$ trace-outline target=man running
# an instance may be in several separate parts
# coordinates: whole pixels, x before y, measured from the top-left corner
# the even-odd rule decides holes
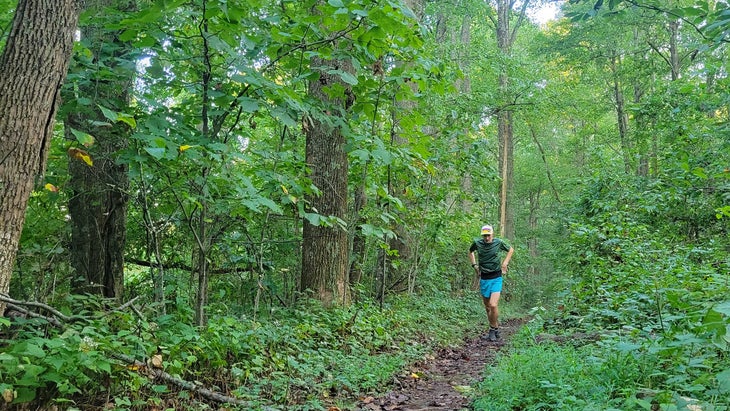
[[[485,224],[481,229],[481,238],[474,241],[469,250],[469,257],[471,264],[479,278],[480,290],[484,306],[485,306],[490,327],[488,337],[488,341],[496,341],[500,338],[498,316],[498,304],[501,293],[503,280],[502,276],[507,272],[508,266],[513,254],[514,250],[508,243],[499,238],[494,237],[493,227]],[[500,252],[506,252],[504,259],[500,261]]]

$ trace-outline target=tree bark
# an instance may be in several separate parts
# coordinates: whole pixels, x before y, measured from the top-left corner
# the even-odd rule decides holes
[[[73,44],[73,37],[78,21],[80,6],[76,0],[19,0],[5,47],[0,58],[0,152],[0,293],[7,294],[24,221],[27,203],[37,177],[44,172],[59,98],[59,90],[65,79]],[[4,312],[4,303],[0,302],[0,315]]]
[[[610,59],[611,67],[615,108],[616,112],[619,135],[624,163],[625,173],[630,175],[633,169],[631,157],[632,145],[629,136],[628,116],[626,112],[624,96],[621,82],[619,78],[618,67],[620,57],[614,56]]]
[[[313,184],[321,191],[319,195],[309,196],[310,211],[329,217],[336,217],[346,222],[347,204],[348,164],[345,148],[345,137],[339,127],[334,125],[334,121],[324,122],[324,112],[306,118],[306,162],[310,170],[309,175]],[[350,304],[350,295],[348,285],[349,252],[347,230],[336,225],[329,227],[311,224],[308,220],[303,223],[302,270],[300,290],[314,292],[313,296],[327,305],[336,304]],[[349,61],[341,60],[326,60],[314,56],[311,61],[311,67],[318,67],[319,77],[309,82],[309,95],[322,102],[330,117],[339,117],[340,121],[345,121],[345,113],[351,104],[351,87],[341,79],[334,71],[353,73],[354,69]],[[331,92],[333,85],[344,90],[344,95],[334,97]]]
[[[498,85],[501,95],[505,97],[505,103],[498,113],[499,167],[499,172],[501,177],[500,210],[500,235],[513,240],[515,231],[514,222],[514,213],[512,207],[514,191],[513,165],[514,161],[513,153],[514,149],[513,118],[512,111],[508,106],[513,103],[510,88],[510,79],[506,69],[503,69],[499,76]],[[517,17],[514,27],[510,28],[510,19],[514,2],[509,0],[497,0],[497,14],[496,29],[497,45],[502,54],[509,56],[516,37],[517,31],[524,20],[530,0],[522,1],[521,10]]]
[[[124,267],[124,251],[126,240],[126,213],[128,201],[128,183],[127,166],[116,163],[115,154],[127,146],[131,130],[128,124],[120,122],[105,126],[92,125],[110,122],[97,107],[102,106],[115,112],[126,112],[129,105],[129,93],[135,73],[127,67],[134,67],[134,63],[129,61],[129,47],[118,40],[116,34],[106,29],[103,24],[96,25],[92,24],[81,28],[81,37],[93,55],[93,65],[83,69],[86,80],[78,88],[78,95],[92,102],[81,110],[74,110],[67,118],[66,125],[89,134],[95,138],[95,143],[87,148],[94,162],[92,167],[81,161],[70,160],[69,164],[70,182],[73,194],[69,202],[72,230],[71,262],[76,274],[73,288],[78,292],[90,292],[110,298],[119,298],[123,291]],[[88,10],[99,10],[112,5],[119,9],[132,7],[118,0],[97,0],[86,5]],[[71,131],[67,128],[67,137],[72,138]]]

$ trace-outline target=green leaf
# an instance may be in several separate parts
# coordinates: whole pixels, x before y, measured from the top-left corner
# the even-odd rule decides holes
[[[357,85],[358,83],[358,79],[353,75],[351,73],[340,70],[330,70],[329,73],[332,74],[336,74],[346,83],[352,85]]]
[[[259,104],[258,101],[247,97],[242,97],[238,100],[242,110],[245,112],[252,113],[256,112],[259,108]]]
[[[369,159],[370,155],[369,151],[365,149],[358,149],[353,151],[352,150],[349,154],[353,157],[358,158],[361,162],[365,162]]]
[[[104,116],[105,117],[113,122],[119,121],[118,120],[118,116],[116,112],[109,109],[100,105],[98,105],[99,108]]]
[[[730,394],[730,369],[721,372],[717,374],[715,378],[718,382],[718,389],[721,394]]]
[[[316,213],[305,213],[304,218],[311,224],[315,226],[319,226],[320,225],[322,221],[322,217],[320,214]]]
[[[161,160],[165,155],[166,150],[165,148],[153,147],[147,147],[146,146],[145,151],[153,157],[158,160]]]
[[[722,314],[726,316],[726,317],[730,317],[730,301],[727,301],[716,305],[712,307],[712,310]]]
[[[28,343],[22,347],[23,353],[25,355],[40,358],[44,358],[46,355],[45,351],[39,346],[34,344]],[[23,344],[19,345],[20,346]]]
[[[36,389],[33,387],[17,387],[16,392],[17,392],[17,396],[14,401],[14,403],[26,403],[31,401],[36,398]]]
[[[94,137],[87,133],[82,131],[71,128],[71,132],[75,137],[78,142],[86,147],[89,147],[94,144],[95,140]]]
[[[136,123],[136,119],[132,116],[126,115],[128,114],[119,113],[118,121],[122,122],[128,125],[132,128],[136,128],[137,124]]]
[[[292,127],[296,126],[296,122],[288,113],[284,108],[277,107],[271,110],[272,116],[280,120],[283,124],[287,126]]]
[[[119,40],[123,42],[126,42],[134,40],[137,36],[138,32],[137,30],[129,29],[127,29],[122,32],[119,36]]]

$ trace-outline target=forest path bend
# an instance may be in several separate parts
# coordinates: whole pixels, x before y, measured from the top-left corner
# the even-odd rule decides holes
[[[398,377],[393,390],[377,398],[369,397],[362,399],[355,410],[360,411],[428,411],[469,410],[471,401],[468,394],[482,378],[486,365],[494,361],[499,351],[503,349],[517,330],[525,323],[523,319],[511,319],[503,322],[500,327],[501,339],[496,342],[487,341],[487,330],[475,337],[468,337],[460,347],[441,349],[432,357],[411,366]]]

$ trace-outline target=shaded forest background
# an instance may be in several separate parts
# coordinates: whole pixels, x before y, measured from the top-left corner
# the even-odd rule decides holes
[[[4,50],[0,86],[0,203],[4,241],[23,226],[16,248],[0,241],[0,308],[0,387],[5,407],[51,406],[84,409],[198,409],[203,404],[294,409],[348,408],[358,395],[384,389],[397,371],[439,345],[456,343],[464,333],[484,326],[483,309],[475,298],[467,251],[481,224],[491,223],[517,249],[505,285],[506,315],[532,317],[506,362],[474,396],[476,409],[593,409],[686,409],[691,403],[713,410],[730,410],[730,299],[730,145],[727,52],[728,4],[716,0],[562,2],[556,19],[537,23],[534,12],[551,2],[419,1],[110,0],[66,1],[52,7],[80,12],[72,53],[59,92],[53,126],[37,173],[10,167],[17,135],[9,125],[26,119],[13,111],[11,66],[30,67],[9,51],[23,33],[12,21],[18,10],[33,10],[38,1],[0,1],[0,40]],[[35,175],[25,210],[11,202],[13,177]],[[537,344],[540,333],[592,336],[578,346]]]

